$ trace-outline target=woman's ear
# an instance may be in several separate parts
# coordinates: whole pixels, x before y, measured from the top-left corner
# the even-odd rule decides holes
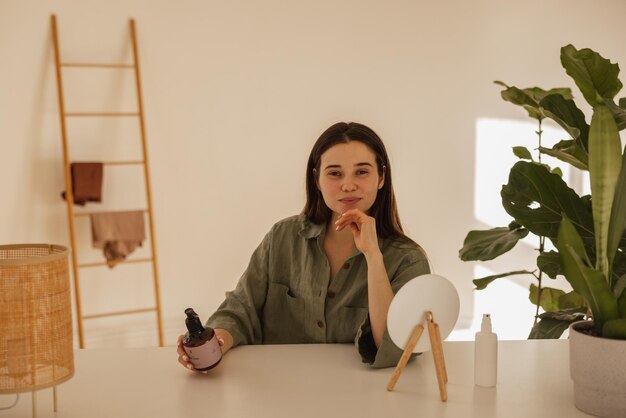
[[[382,168],[382,173],[381,178],[379,181],[378,189],[380,190],[384,186],[386,174],[386,167],[384,164]]]

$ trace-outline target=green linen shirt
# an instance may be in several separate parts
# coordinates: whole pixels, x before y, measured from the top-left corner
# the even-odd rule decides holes
[[[367,264],[362,252],[355,251],[331,281],[330,268],[323,246],[326,226],[311,223],[301,214],[280,221],[274,225],[254,252],[247,268],[233,291],[227,292],[225,300],[207,322],[208,327],[227,329],[233,337],[234,346],[242,344],[332,343],[347,343],[354,342],[364,362],[376,367],[395,367],[403,351],[395,346],[386,330],[381,345],[377,350],[374,343],[368,313]],[[428,261],[422,250],[413,244],[398,240],[378,239],[387,272],[394,294],[411,279],[430,272]]]

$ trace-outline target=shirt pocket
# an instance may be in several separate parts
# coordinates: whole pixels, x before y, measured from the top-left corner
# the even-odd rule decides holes
[[[263,312],[263,342],[267,344],[279,344],[302,343],[304,335],[304,316],[305,304],[303,298],[295,295],[293,291],[287,286],[279,283],[269,282],[268,292]]]
[[[353,343],[357,334],[357,332],[361,326],[366,320],[368,316],[368,308],[355,306],[343,306],[338,310],[337,327],[337,343]]]

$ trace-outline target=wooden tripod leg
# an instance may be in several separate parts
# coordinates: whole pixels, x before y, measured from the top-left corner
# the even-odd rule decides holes
[[[438,324],[434,322],[436,332],[437,342],[439,346],[438,353],[439,351],[441,363],[443,368],[443,372],[445,380],[444,380],[446,384],[448,382],[448,378],[445,360],[445,357],[442,345],[442,341],[440,332],[440,328]]]
[[[388,391],[393,391],[394,387],[409,359],[424,329],[422,325],[418,324],[415,327],[404,350],[403,354],[399,361],[389,382],[387,388]]]
[[[443,402],[447,401],[447,391],[446,386],[447,380],[442,349],[441,341],[439,337],[440,335],[437,329],[438,325],[433,322],[432,313],[428,312],[427,315],[427,322],[433,357],[436,369],[436,373],[440,392],[440,397]]]

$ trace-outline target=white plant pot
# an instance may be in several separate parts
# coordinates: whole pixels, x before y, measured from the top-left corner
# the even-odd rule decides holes
[[[569,334],[570,356],[570,374],[574,384],[574,394],[575,406],[584,412],[602,417],[626,417],[626,340],[619,340],[596,337],[582,333],[576,330],[592,326],[592,321],[580,321],[571,325]]]

